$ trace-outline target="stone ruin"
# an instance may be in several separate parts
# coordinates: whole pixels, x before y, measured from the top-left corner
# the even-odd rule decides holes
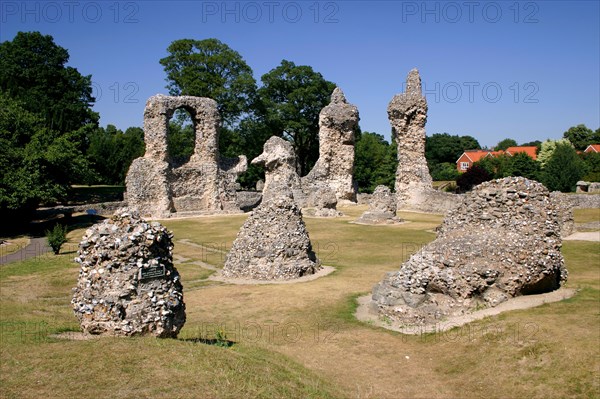
[[[295,168],[295,153],[290,143],[278,137],[272,137],[264,144],[264,152],[251,163],[265,166],[266,175],[263,200],[246,221],[240,230],[226,258],[222,273],[223,277],[263,280],[288,280],[315,273],[321,266],[314,252],[299,208],[295,201],[293,192],[299,188],[299,180]]]
[[[78,255],[75,261],[81,265],[78,280],[71,303],[76,316],[84,333],[121,336],[150,335],[162,338],[176,337],[186,321],[185,306],[183,299],[183,290],[178,272],[172,262],[172,234],[158,222],[149,223],[135,215],[122,213],[95,225],[88,229],[79,245]]]
[[[358,126],[359,116],[357,107],[348,103],[341,89],[337,86],[331,96],[330,104],[323,108],[319,115],[319,158],[312,170],[302,178],[302,187],[308,198],[308,205],[323,209],[332,209],[322,207],[321,202],[330,205],[332,201],[319,199],[319,194],[329,195],[329,191],[333,191],[337,201],[356,202],[356,185],[353,178],[355,151],[355,131]]]
[[[133,161],[126,177],[126,198],[129,208],[153,218],[164,218],[176,212],[223,213],[241,212],[236,202],[235,182],[238,175],[246,171],[247,161],[245,155],[232,159],[220,158],[218,150],[218,132],[220,121],[216,103],[213,99],[199,97],[154,95],[148,99],[144,112],[144,136],[146,151],[144,156]],[[184,109],[191,114],[195,135],[195,146],[193,154],[187,163],[177,167],[173,165],[169,156],[167,142],[168,124],[176,109]]]
[[[511,177],[483,183],[465,195],[460,206],[447,216],[440,227],[437,239],[414,254],[401,266],[400,271],[390,273],[374,287],[372,294],[372,306],[380,314],[409,325],[424,325],[439,322],[448,317],[462,315],[483,307],[493,307],[515,296],[543,293],[558,289],[566,280],[567,274],[561,252],[561,220],[560,211],[543,184],[520,177]]]
[[[426,98],[422,95],[421,80],[418,69],[414,69],[409,72],[406,82],[405,92],[394,96],[388,106],[388,115],[392,129],[392,134],[396,141],[398,152],[398,162],[395,186],[398,208],[403,209],[413,209],[430,212],[444,212],[455,206],[457,200],[454,195],[434,190],[425,155],[426,134],[425,129],[428,108]]]
[[[395,196],[387,186],[379,185],[376,188],[370,198],[368,210],[361,215],[354,223],[367,224],[394,224],[402,222],[402,220],[396,216],[397,209]]]

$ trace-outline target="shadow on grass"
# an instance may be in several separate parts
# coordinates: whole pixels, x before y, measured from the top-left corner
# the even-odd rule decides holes
[[[229,340],[225,339],[219,339],[215,338],[211,339],[205,338],[186,338],[182,339],[179,339],[184,342],[197,343],[215,346],[222,347],[231,347],[237,343],[234,341]]]

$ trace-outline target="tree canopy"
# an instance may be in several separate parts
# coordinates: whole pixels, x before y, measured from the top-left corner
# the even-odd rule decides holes
[[[576,185],[577,181],[581,179],[585,172],[585,165],[572,146],[567,144],[559,143],[556,147],[550,158],[546,164],[542,176],[542,183],[551,191],[559,191],[566,192],[573,191]]]
[[[309,66],[297,66],[292,61],[283,60],[279,66],[273,69],[261,77],[262,85],[258,90],[258,105],[256,111],[258,117],[257,121],[265,126],[263,127],[254,126],[259,130],[266,130],[291,142],[296,152],[301,175],[306,175],[318,159],[318,133],[319,129],[318,122],[320,110],[329,103],[331,94],[335,88],[335,84],[326,80],[320,73],[316,72]]]
[[[4,217],[15,217],[28,212],[41,203],[51,203],[65,199],[71,183],[91,180],[91,170],[88,160],[83,154],[87,146],[86,132],[95,127],[99,116],[90,109],[93,102],[90,76],[83,76],[74,68],[66,66],[69,56],[67,50],[55,44],[52,37],[42,35],[38,32],[19,32],[12,41],[0,43],[0,145],[1,149],[0,176],[0,214]]]
[[[69,55],[67,50],[55,44],[52,36],[42,34],[38,32],[19,32],[12,41],[6,41],[0,44],[0,90],[12,98],[19,101],[22,107],[26,110],[42,117],[44,121],[44,126],[55,131],[66,132],[76,130],[89,123],[96,124],[99,118],[98,114],[91,110],[91,106],[95,100],[92,96],[91,75],[83,76],[74,68],[66,65],[69,59]]]
[[[221,117],[225,126],[234,126],[244,114],[249,113],[254,99],[256,84],[252,71],[240,54],[225,44],[213,38],[203,40],[183,39],[173,41],[167,49],[169,55],[159,60],[167,75],[168,89],[171,95],[186,95],[213,98],[217,103]]]
[[[367,132],[363,132],[358,135],[355,146],[355,161],[354,174],[355,180],[361,192],[367,192],[371,193],[378,185],[385,185],[394,190],[395,177],[397,162],[396,158],[397,152],[395,143],[388,144],[382,135],[375,133]]]
[[[570,128],[563,134],[563,138],[567,139],[571,142],[575,149],[581,151],[585,150],[588,145],[593,144],[600,144],[600,128],[595,131],[595,132],[591,129],[587,128],[585,124],[580,124]]]
[[[497,151],[504,150],[505,150],[510,147],[517,146],[518,146],[518,144],[515,140],[510,138],[507,138],[502,140],[493,148]]]

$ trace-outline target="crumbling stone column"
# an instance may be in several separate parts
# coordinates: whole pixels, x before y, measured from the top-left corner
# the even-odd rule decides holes
[[[423,201],[422,194],[433,191],[432,184],[432,179],[429,172],[425,156],[425,143],[426,137],[425,128],[428,106],[425,98],[422,94],[421,79],[417,69],[413,69],[408,73],[405,92],[394,96],[388,107],[388,115],[392,128],[392,133],[396,141],[398,150],[398,165],[396,175],[395,189],[399,207],[403,208],[407,204]]]
[[[338,201],[343,200],[356,202],[356,189],[353,178],[353,174],[355,151],[355,130],[358,126],[359,116],[357,107],[348,103],[342,91],[339,87],[332,92],[330,104],[323,108],[319,116],[319,158],[315,165],[308,175],[302,178],[303,190],[308,193],[315,190],[315,186],[325,186],[334,191]]]

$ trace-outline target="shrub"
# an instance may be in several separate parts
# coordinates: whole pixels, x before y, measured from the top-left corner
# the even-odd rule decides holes
[[[457,178],[456,183],[461,193],[471,190],[475,186],[484,182],[492,179],[492,177],[488,171],[484,168],[476,163],[475,162],[466,172],[462,174]]]
[[[45,232],[48,242],[52,249],[55,254],[59,254],[62,245],[67,241],[66,236],[68,230],[66,226],[57,223],[52,230],[47,230]]]

